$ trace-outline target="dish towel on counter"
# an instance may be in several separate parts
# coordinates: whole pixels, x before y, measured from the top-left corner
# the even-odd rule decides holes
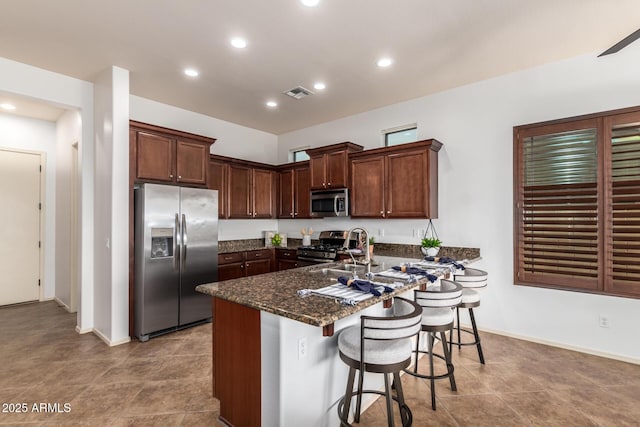
[[[435,261],[439,263],[440,264],[451,264],[457,269],[463,270],[465,269],[464,265],[463,265],[459,263],[454,259],[449,257],[430,257],[428,256],[424,258],[424,260],[429,261]]]
[[[337,280],[340,283],[346,286],[354,288],[358,290],[366,293],[370,293],[375,296],[381,296],[382,294],[376,287],[374,283],[364,280],[354,279],[348,278],[344,276],[340,276]],[[383,285],[385,293],[392,292],[393,288]]]
[[[395,266],[391,269],[398,271],[411,275],[420,275],[424,276],[432,283],[436,281],[438,277],[434,275],[429,273],[425,270],[416,267],[400,266]]]

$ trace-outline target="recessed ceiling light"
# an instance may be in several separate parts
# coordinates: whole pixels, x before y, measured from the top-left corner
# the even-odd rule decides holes
[[[184,70],[184,74],[190,77],[196,77],[200,74],[199,73],[197,70],[190,68]]]
[[[232,38],[230,42],[233,47],[240,49],[246,48],[247,44],[247,42],[245,39],[239,38]]]
[[[306,6],[310,7],[314,7],[318,5],[320,0],[301,0],[301,3]]]
[[[0,106],[2,109],[9,110],[14,110],[17,108],[13,105],[8,103],[2,103]]]
[[[380,67],[386,67],[390,66],[393,62],[393,60],[389,58],[382,58],[377,61],[377,65]]]
[[[323,90],[327,87],[326,86],[325,84],[321,82],[318,82],[314,84],[314,88],[317,90]]]
[[[266,102],[266,105],[271,108],[274,108],[278,106],[277,102],[273,101],[270,101]]]

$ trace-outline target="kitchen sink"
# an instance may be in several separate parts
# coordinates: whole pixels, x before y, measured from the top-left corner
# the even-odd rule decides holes
[[[350,278],[354,276],[354,270],[358,279],[366,280],[366,268],[365,266],[349,264],[339,264],[334,267],[319,267],[308,270],[310,273],[321,274],[327,278],[336,279],[341,276],[344,276]],[[406,280],[392,278],[379,276],[375,276],[373,279],[374,282],[386,283],[407,282]]]

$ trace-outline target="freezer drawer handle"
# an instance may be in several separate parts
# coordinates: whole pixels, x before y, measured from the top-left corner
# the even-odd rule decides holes
[[[186,263],[187,253],[188,240],[186,220],[185,214],[182,214],[182,239],[180,259],[182,265],[182,269],[184,272]]]
[[[182,246],[180,242],[180,228],[179,217],[176,212],[175,217],[173,247],[173,267],[175,271],[179,271],[179,253],[178,249]]]

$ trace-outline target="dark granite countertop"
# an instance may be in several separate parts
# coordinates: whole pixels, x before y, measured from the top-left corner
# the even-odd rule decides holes
[[[329,325],[340,319],[347,317],[377,303],[390,299],[399,294],[425,283],[427,279],[422,279],[416,283],[407,284],[379,297],[374,297],[360,302],[354,306],[343,305],[333,299],[316,295],[310,295],[303,297],[298,296],[297,291],[303,289],[317,289],[336,283],[335,279],[325,276],[320,270],[324,268],[337,266],[341,263],[333,262],[252,276],[215,283],[199,285],[196,290],[203,293],[237,303],[252,308],[264,311],[312,325],[321,327]],[[372,266],[372,272],[382,271],[405,262],[419,260],[395,257],[375,256],[376,266]],[[444,275],[445,269],[439,274]]]
[[[375,243],[374,254],[381,256],[396,257],[404,259],[417,259],[422,257],[419,245],[403,244]],[[218,251],[219,254],[272,248],[265,246],[264,239],[245,239],[243,240],[238,240],[220,241]],[[456,247],[449,247],[445,246],[440,249],[438,256],[444,256],[456,259],[472,259],[480,257],[480,248]],[[286,247],[278,247],[284,249],[295,250],[302,246],[302,239],[293,238],[289,238]],[[318,240],[312,240],[312,245],[320,244]]]

